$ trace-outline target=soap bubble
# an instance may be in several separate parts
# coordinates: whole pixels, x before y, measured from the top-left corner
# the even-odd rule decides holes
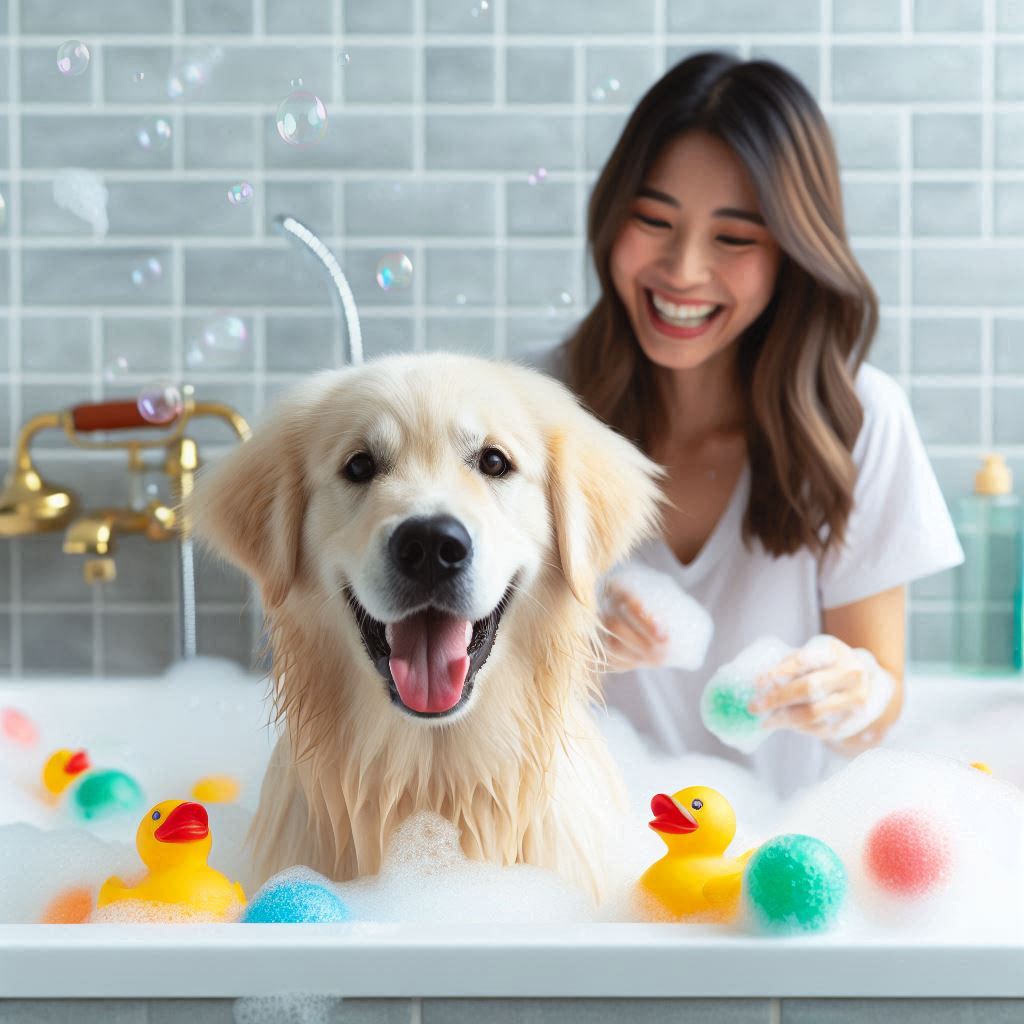
[[[599,85],[594,88],[591,93],[591,99],[597,102],[601,102],[617,93],[621,87],[621,82],[617,79],[612,77],[607,79]]]
[[[141,390],[137,399],[137,406],[140,414],[146,422],[157,425],[163,425],[169,423],[179,416],[183,409],[183,401],[180,389],[175,385],[165,381],[148,385]]]
[[[351,63],[351,58],[350,53],[344,52],[340,55],[339,62],[342,68],[342,69],[347,68]]]
[[[133,75],[133,79],[136,83],[140,83],[144,81],[145,75],[145,71],[135,71]]]
[[[319,143],[325,136],[327,128],[327,111],[322,101],[315,94],[300,90],[291,93],[284,99],[278,108],[276,118],[277,129],[283,141],[294,146],[307,146]]]
[[[133,269],[131,273],[132,284],[140,288],[156,283],[162,276],[162,265],[157,257],[148,257],[144,262]]]
[[[127,375],[130,371],[130,364],[128,359],[122,354],[116,354],[109,359],[104,366],[103,371],[104,380],[109,383],[115,383]]]
[[[253,187],[247,182],[243,181],[232,185],[227,192],[229,202],[233,205],[239,205],[247,203],[253,194]]]
[[[457,305],[463,306],[467,304],[467,296],[463,293],[458,293],[455,297],[455,301]]]
[[[408,256],[400,252],[393,252],[384,255],[378,262],[376,269],[376,278],[380,288],[386,291],[391,290],[405,289],[411,284],[413,272],[413,265]]]
[[[470,12],[471,16],[475,18],[478,18],[489,10],[489,5],[488,0],[481,0],[478,6],[473,7]]]
[[[203,324],[197,336],[192,339],[186,358],[188,365],[192,368],[212,368],[236,365],[247,348],[248,338],[248,331],[244,320],[238,316],[227,314],[217,316]]]
[[[547,178],[547,170],[543,167],[539,167],[536,171],[529,174],[527,180],[530,185],[536,185],[541,183]]]
[[[6,202],[2,194],[0,194],[0,227],[5,226],[7,214]]]
[[[139,145],[143,150],[160,151],[167,149],[171,139],[172,131],[169,122],[161,117],[145,121],[136,129],[136,138]]]
[[[206,81],[206,67],[202,62],[191,60],[174,66],[168,77],[167,90],[168,97],[172,99],[195,96],[200,92]]]
[[[293,90],[299,89],[304,85],[302,77],[298,77],[290,80],[290,86]]]
[[[81,75],[87,70],[90,60],[90,53],[86,45],[78,40],[69,40],[59,47],[57,53],[57,66],[61,73],[68,77],[75,77]]]

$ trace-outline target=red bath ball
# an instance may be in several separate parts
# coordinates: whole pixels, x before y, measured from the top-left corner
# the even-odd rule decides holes
[[[867,837],[864,849],[864,865],[870,879],[886,891],[905,897],[920,897],[944,885],[949,880],[951,857],[950,843],[944,832],[926,815],[911,809],[891,813],[876,824]]]

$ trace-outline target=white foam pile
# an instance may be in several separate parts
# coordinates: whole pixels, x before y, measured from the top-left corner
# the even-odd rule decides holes
[[[587,895],[540,868],[522,865],[504,868],[468,861],[462,856],[455,827],[429,814],[413,818],[395,835],[381,873],[334,887],[355,920],[445,923],[500,922],[570,923],[630,920],[629,891],[642,872],[665,853],[665,845],[649,827],[651,796],[699,784],[719,789],[734,807],[739,828],[729,853],[739,853],[773,835],[800,831],[826,841],[841,856],[851,880],[851,905],[840,927],[873,935],[895,928],[970,934],[1004,924],[1011,915],[1018,931],[1024,886],[1024,796],[1013,783],[1024,783],[1024,756],[1013,758],[1002,728],[1006,715],[1015,715],[1017,737],[1024,706],[1020,701],[1003,710],[984,708],[977,722],[991,733],[967,738],[975,722],[960,710],[954,757],[886,750],[872,751],[783,807],[765,785],[735,763],[700,755],[671,759],[654,754],[620,714],[600,712],[599,719],[627,783],[632,807],[617,836],[619,873],[608,901],[596,908]],[[35,922],[55,893],[75,884],[96,888],[111,874],[127,879],[142,870],[133,842],[140,815],[89,828],[40,799],[37,780],[44,757],[56,747],[86,747],[96,764],[119,768],[138,779],[148,803],[190,795],[192,783],[205,774],[234,774],[243,785],[238,805],[208,804],[213,845],[210,864],[232,878],[247,878],[243,840],[272,743],[266,725],[265,685],[226,661],[204,659],[176,669],[162,680],[103,685],[102,700],[88,692],[88,685],[20,684],[12,690],[0,683],[0,707],[15,706],[36,724],[42,736],[31,748],[0,737],[0,922]],[[865,836],[888,814],[910,809],[948,835],[949,869],[931,893],[909,899],[879,891],[863,868]],[[1006,750],[993,777],[968,767],[963,752],[975,758]],[[104,921],[124,919],[127,906],[100,914]],[[308,869],[288,873],[298,878],[313,878]]]

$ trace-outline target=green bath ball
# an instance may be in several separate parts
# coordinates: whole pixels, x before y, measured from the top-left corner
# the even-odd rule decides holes
[[[73,799],[74,806],[80,816],[86,820],[93,820],[118,814],[137,811],[142,806],[144,794],[138,783],[125,773],[115,770],[107,770],[92,773],[86,776],[74,790]]]
[[[748,863],[744,878],[744,890],[747,904],[753,916],[763,928],[773,931],[822,931],[833,923],[845,899],[848,886],[846,871],[840,858],[827,844],[811,836],[792,834],[775,837],[761,846]]]

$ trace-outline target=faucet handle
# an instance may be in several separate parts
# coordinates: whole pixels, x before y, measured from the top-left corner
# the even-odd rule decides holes
[[[135,400],[118,400],[99,403],[90,403],[78,405],[69,410],[73,426],[76,431],[84,432],[139,428],[151,428],[156,425],[146,420],[142,415]],[[168,427],[180,418],[180,413],[173,419],[158,425],[162,427]]]

